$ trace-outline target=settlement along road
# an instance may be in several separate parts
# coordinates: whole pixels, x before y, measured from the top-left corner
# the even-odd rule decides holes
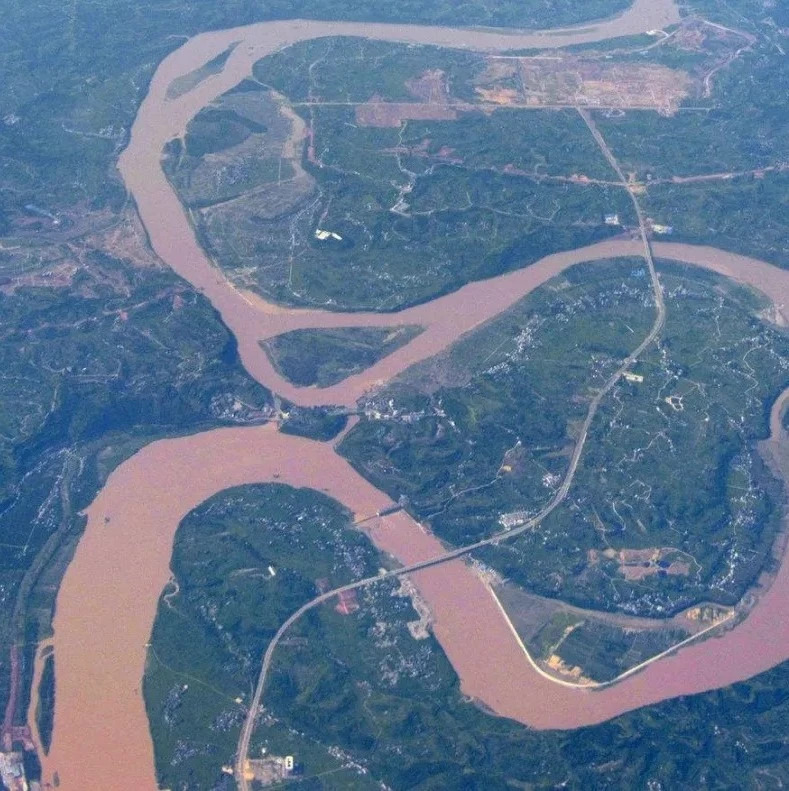
[[[156,252],[166,263],[206,295],[235,334],[244,365],[254,378],[298,404],[352,404],[369,386],[446,347],[464,332],[492,317],[553,276],[578,262],[645,253],[642,241],[615,241],[550,256],[523,270],[467,287],[426,305],[396,314],[343,314],[281,308],[233,288],[199,248],[186,215],[161,170],[160,155],[165,144],[180,133],[200,109],[246,77],[256,59],[294,42],[326,35],[353,35],[379,39],[492,50],[563,45],[637,32],[676,20],[676,9],[669,3],[637,2],[640,18],[626,17],[596,27],[557,36],[346,23],[276,22],[197,36],[162,61],[137,116],[120,168]],[[173,536],[182,517],[212,494],[238,484],[273,481],[323,490],[362,516],[391,507],[391,500],[358,475],[328,444],[280,434],[272,426],[218,430],[150,444],[114,471],[88,511],[88,525],[59,592],[55,621],[58,690],[52,751],[45,761],[45,780],[59,773],[60,788],[151,789],[156,787],[148,723],[140,690],[149,638],[159,596],[167,582]],[[789,568],[783,564],[777,579],[748,618],[721,638],[692,645],[614,687],[595,693],[563,687],[541,677],[528,663],[488,589],[460,558],[414,572],[413,579],[433,611],[435,633],[460,677],[462,689],[497,712],[536,727],[572,727],[604,720],[624,711],[671,696],[701,691],[752,675],[789,656],[789,630],[778,628],[775,612],[789,590]],[[425,325],[424,333],[364,373],[325,390],[294,388],[275,374],[259,346],[259,340],[299,327],[378,326],[405,322]],[[778,303],[789,293],[788,273],[743,257],[682,245],[655,245],[654,253],[723,272],[756,285]],[[440,543],[402,512],[369,522],[365,529],[377,546],[406,566],[431,562],[444,553]],[[173,101],[166,100],[167,87],[177,77],[194,70],[235,43],[224,70]]]

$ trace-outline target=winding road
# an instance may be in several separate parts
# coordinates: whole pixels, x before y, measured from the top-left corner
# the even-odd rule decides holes
[[[630,193],[640,224],[640,240],[617,240],[548,256],[523,270],[468,286],[430,303],[393,314],[347,314],[284,308],[234,288],[200,248],[185,212],[162,172],[160,156],[166,142],[180,135],[199,110],[245,78],[258,58],[299,41],[334,34],[494,51],[531,47],[556,47],[661,27],[679,19],[675,5],[667,0],[638,0],[624,17],[577,30],[524,34],[391,25],[294,21],[265,23],[195,36],[165,59],[156,71],[118,165],[157,255],[209,299],[238,340],[240,357],[251,375],[275,392],[300,405],[354,404],[367,390],[452,344],[459,336],[501,312],[548,279],[577,263],[630,255],[643,255],[650,270],[656,315],[650,331],[592,398],[563,482],[549,503],[526,524],[449,552],[403,512],[363,526],[377,546],[403,564],[398,569],[332,590],[304,604],[281,626],[266,652],[236,754],[236,774],[240,789],[249,787],[243,772],[271,661],[280,638],[305,612],[341,592],[409,573],[434,612],[434,632],[460,677],[463,690],[501,714],[536,727],[574,727],[600,721],[637,706],[726,684],[765,669],[789,655],[789,637],[732,662],[720,662],[723,645],[749,644],[771,628],[769,603],[789,588],[789,564],[752,615],[718,641],[692,644],[612,688],[596,693],[560,686],[540,677],[529,665],[485,586],[460,557],[534,528],[568,496],[591,424],[602,400],[662,330],[666,311],[641,208],[616,161],[590,118],[582,113],[591,133]],[[52,749],[44,764],[45,778],[59,774],[62,791],[84,787],[155,789],[148,724],[139,686],[157,602],[169,575],[169,557],[176,528],[185,514],[212,494],[240,483],[272,481],[323,489],[359,514],[381,513],[393,503],[361,477],[326,444],[278,434],[272,426],[221,430],[151,444],[116,469],[87,511],[88,526],[59,592],[54,628],[58,673],[58,698]],[[359,326],[388,326],[405,323],[425,326],[423,333],[364,372],[329,388],[297,388],[276,373],[258,342],[293,329]],[[773,299],[779,319],[789,321],[783,302],[789,293],[789,273],[751,259],[706,248],[661,243],[654,245],[654,255],[702,266],[753,284]],[[197,69],[231,45],[235,46],[222,71],[175,98],[166,96],[173,80]],[[487,673],[492,659],[508,667],[507,675]],[[464,601],[473,617],[458,618],[457,601]],[[119,613],[123,613],[123,630],[114,629]],[[471,639],[479,650],[467,651]]]
[[[289,628],[311,609],[345,591],[367,586],[389,578],[413,573],[466,555],[481,548],[508,540],[536,527],[565,500],[571,488],[586,442],[589,430],[601,403],[640,356],[659,336],[667,318],[663,291],[656,270],[643,212],[634,190],[630,186],[618,162],[587,112],[579,108],[580,114],[605,157],[612,166],[630,195],[639,222],[639,232],[643,246],[643,255],[649,270],[656,311],[655,319],[648,333],[637,347],[628,355],[591,400],[562,483],[548,503],[533,517],[520,526],[500,531],[485,539],[462,546],[438,556],[406,567],[344,585],[322,594],[303,605],[286,620],[275,634],[265,653],[253,696],[240,734],[236,753],[235,776],[239,791],[250,791],[245,769],[256,718],[262,701],[266,681],[276,647]],[[708,633],[708,628],[682,643],[686,644]],[[604,685],[578,684],[579,688]]]

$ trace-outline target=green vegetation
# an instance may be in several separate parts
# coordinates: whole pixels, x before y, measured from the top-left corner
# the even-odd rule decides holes
[[[430,46],[420,46],[342,37],[331,37],[298,42],[255,63],[253,74],[255,79],[284,95],[293,103],[367,102],[376,97],[379,101],[400,102],[414,102],[420,99],[419,78],[427,73],[440,72],[441,78],[435,85],[446,85],[446,91],[433,91],[433,101],[451,97],[468,98],[468,83],[484,65],[484,56],[480,54]]]
[[[3,455],[3,498],[9,500],[28,472],[50,454],[61,455],[64,449],[114,432],[177,433],[180,427],[222,422],[244,422],[258,417],[270,404],[267,392],[242,372],[231,336],[205,301],[166,271],[134,268],[103,253],[94,253],[66,289],[20,288],[10,295],[0,293],[3,339],[0,355],[5,376],[0,398],[9,406],[0,412]],[[40,546],[45,534],[20,542],[13,522],[25,522],[19,511],[0,534],[6,548],[18,543],[23,555]],[[11,565],[18,555],[6,551],[3,563]],[[236,399],[242,404],[235,417],[231,406]]]
[[[264,3],[259,0],[234,0],[219,4],[205,0],[165,5],[149,0],[132,4],[117,0],[72,5],[46,0],[33,4],[11,0],[0,19],[0,40],[6,43],[0,56],[0,69],[5,77],[0,92],[5,120],[0,125],[0,156],[3,160],[3,189],[0,193],[0,228],[14,226],[25,213],[24,206],[32,202],[48,211],[69,214],[76,208],[119,208],[124,194],[110,168],[156,64],[188,35],[267,19],[306,18],[532,27],[573,24],[614,14],[628,6],[627,0],[589,0],[581,10],[573,0],[534,1],[503,4],[489,0],[475,0],[460,7],[450,3],[391,3],[380,0],[362,5],[340,0],[280,0]]]
[[[742,3],[713,8],[703,2],[705,13],[743,33],[705,26],[698,30],[704,43],[686,42],[685,47],[650,50],[665,61],[672,51],[676,57],[702,56],[702,49],[709,55],[695,71],[698,95],[687,98],[685,109],[668,118],[650,111],[630,111],[620,114],[597,111],[594,120],[626,172],[632,172],[649,187],[642,203],[655,222],[671,226],[676,240],[707,244],[766,260],[784,268],[789,267],[789,247],[786,242],[788,213],[786,164],[789,157],[789,135],[784,86],[789,78],[789,66],[769,15],[751,18],[754,9]],[[778,19],[785,18],[785,11],[777,8],[770,12]],[[707,180],[692,180],[701,176],[715,176]],[[675,183],[675,177],[692,179]]]
[[[568,673],[598,682],[609,681],[689,637],[712,622],[713,613],[702,622],[680,616],[673,619],[645,619],[571,607],[561,601],[530,594],[514,583],[495,584],[495,592],[511,623],[532,657],[548,672],[566,678]]]
[[[435,49],[340,38],[305,42],[264,59],[255,66],[255,76],[202,111],[189,125],[184,146],[175,140],[167,150],[166,168],[171,182],[191,211],[201,240],[216,262],[240,285],[283,303],[324,305],[330,308],[391,310],[438,296],[471,280],[485,278],[526,265],[551,252],[584,245],[619,233],[621,227],[604,223],[606,214],[616,214],[626,226],[636,222],[625,191],[605,183],[616,178],[577,113],[568,110],[504,109],[486,113],[464,110],[453,120],[401,120],[394,104],[374,111],[381,119],[364,120],[365,106],[349,107],[342,104],[377,99],[437,101],[438,118],[456,113],[439,102],[473,94],[472,79],[486,61],[477,56]],[[350,67],[363,59],[371,65],[363,70]],[[282,93],[273,95],[262,83]]]
[[[623,36],[619,36],[599,42],[594,42],[582,44],[576,44],[565,47],[562,51],[573,53],[585,53],[590,51],[595,52],[628,51],[636,49],[641,50],[655,42],[655,37],[645,33]],[[526,50],[521,54],[535,54],[535,50]]]
[[[750,43],[746,37],[752,32],[741,18],[733,28],[744,31],[745,35],[705,26],[696,29],[699,40],[657,48],[649,52],[649,60],[656,58],[674,65],[668,56],[701,58],[705,66],[698,75],[700,84],[709,73],[709,96],[705,95],[706,83],[697,89],[700,95],[690,97],[686,102],[690,107],[668,117],[646,111],[632,111],[622,114],[595,112],[595,121],[625,170],[636,172],[640,179],[699,175],[756,169],[785,162],[789,153],[789,133],[786,122],[785,96],[782,87],[789,78],[789,65],[786,58],[776,50],[769,38]],[[647,58],[634,56],[632,62],[643,62]],[[717,186],[712,184],[707,187],[713,191]],[[734,52],[743,50],[735,59]]]
[[[365,537],[350,526],[350,514],[326,496],[281,485],[257,485],[228,490],[208,500],[185,519],[176,535],[172,566],[178,588],[166,591],[160,602],[144,686],[150,716],[160,783],[166,787],[207,787],[219,777],[219,767],[231,759],[244,709],[234,698],[246,697],[257,673],[259,660],[279,624],[294,610],[317,593],[317,586],[333,587],[377,572],[377,556]],[[344,620],[326,604],[330,623],[338,625]]]
[[[261,421],[273,412],[269,395],[242,373],[230,337],[206,302],[172,275],[136,265],[151,261],[139,245],[126,257],[128,200],[113,166],[154,67],[189,34],[269,18],[301,17],[530,26],[579,22],[620,11],[626,0],[349,4],[344,0],[241,0],[162,3],[101,0],[79,3],[9,1],[0,20],[0,106],[0,332],[3,342],[0,400],[0,645],[24,642],[24,705],[36,640],[48,630],[54,592],[83,527],[79,513],[114,466],[153,438],[229,423]],[[607,179],[607,167],[572,113],[499,111],[488,116],[464,114],[456,121],[406,121],[391,127],[363,127],[349,108],[298,108],[315,139],[314,163],[282,152],[300,130],[276,96],[250,81],[199,116],[182,149],[170,147],[168,166],[208,251],[244,284],[288,302],[393,309],[616,232],[601,220],[606,212],[634,222],[623,191],[559,180],[576,172]],[[644,387],[622,384],[599,416],[572,500],[535,534],[486,554],[484,559],[536,589],[609,608],[663,613],[702,595],[731,602],[763,567],[775,526],[777,496],[752,444],[765,431],[765,408],[785,380],[785,338],[754,319],[752,302],[740,291],[668,269],[674,321],[658,352],[643,361]],[[453,677],[432,642],[413,647],[401,622],[413,613],[383,587],[369,595],[359,618],[342,618],[328,608],[302,624],[306,653],[273,677],[272,698],[282,719],[263,724],[273,745],[310,752],[319,787],[367,784],[326,747],[339,745],[392,787],[496,788],[510,784],[604,786],[753,786],[786,783],[787,666],[727,691],[666,704],[578,734],[538,735],[486,717],[460,700]],[[559,301],[532,304],[545,327],[529,313],[475,334],[489,360],[466,343],[448,378],[395,385],[397,413],[359,428],[361,466],[375,461],[360,438],[382,440],[391,488],[405,492],[443,534],[457,541],[495,528],[496,508],[533,510],[549,495],[591,391],[646,324],[646,288],[609,273],[609,294],[594,294],[567,275],[576,310]],[[696,0],[691,8],[757,36],[730,65],[714,74],[712,95],[691,97],[711,111],[596,117],[622,163],[645,179],[782,165],[787,159],[785,92],[787,8],[740,0]],[[424,70],[443,69],[452,98],[470,100],[479,57],[427,49],[317,42],[258,64],[257,75],[294,100],[416,96]],[[653,219],[675,226],[675,237],[712,243],[787,265],[785,175],[776,171],[756,179],[649,185],[644,203]],[[236,704],[221,698],[207,736],[215,751],[192,753],[191,742],[164,741],[174,776],[218,779],[217,758],[229,756],[240,715]],[[250,639],[243,672],[228,684],[222,669],[239,661],[223,640],[205,643],[204,680],[233,696],[248,689],[266,633]],[[668,549],[691,559],[688,571],[662,568],[633,584],[606,549]],[[166,687],[181,730],[206,726],[208,688],[171,678]],[[332,411],[294,412],[286,429],[330,437],[345,420]],[[393,696],[386,673],[372,674],[383,656],[418,659],[420,677],[408,676]],[[173,645],[201,651],[200,608],[170,624]],[[700,77],[704,64],[696,51],[654,52],[655,61],[686,66]],[[225,53],[170,88],[176,94],[220,67]],[[253,609],[241,623],[254,633],[259,579],[236,610]],[[385,644],[359,651],[377,627],[368,612],[385,615]],[[612,636],[597,632],[581,648],[612,644]],[[288,77],[293,57],[317,68]],[[1,656],[0,703],[7,697],[7,665]],[[319,221],[343,239],[316,240]],[[399,417],[417,415],[407,437]],[[208,153],[223,162],[220,171],[205,166]],[[362,56],[370,70],[347,68]],[[699,349],[698,336],[716,341]]]
[[[404,160],[381,151],[399,146],[397,130],[360,128],[344,129],[350,114],[345,110],[328,109],[315,114],[315,148],[325,167],[314,172],[325,198],[314,210],[327,228],[343,236],[346,245],[318,249],[318,255],[302,257],[291,270],[290,289],[315,302],[327,298],[339,305],[392,309],[425,300],[453,290],[468,282],[519,268],[557,250],[574,248],[612,235],[619,230],[603,224],[607,211],[628,218],[627,198],[620,189],[538,181],[518,176],[473,169],[451,163],[429,163],[412,156]],[[287,298],[282,288],[276,297]],[[435,128],[446,122],[424,125]]]
[[[566,665],[583,667],[584,675],[596,681],[606,681],[611,680],[630,668],[670,648],[688,636],[684,631],[665,629],[638,632],[635,636],[622,629],[598,622],[585,622],[581,621],[554,650]]]
[[[44,749],[47,753],[50,746],[54,722],[55,700],[55,679],[54,658],[51,654],[46,657],[41,676],[38,693],[38,703],[35,714],[37,728]]]
[[[420,122],[412,131],[353,125],[353,110],[343,107],[320,107],[310,112],[315,163],[306,162],[308,177],[293,160],[294,178],[245,194],[243,201],[226,199],[214,186],[227,175],[226,163],[239,161],[238,137],[228,137],[229,150],[193,166],[187,158],[187,175],[179,176],[180,151],[170,151],[170,177],[177,188],[200,169],[212,195],[209,206],[184,190],[184,200],[205,207],[195,217],[201,239],[216,261],[242,286],[254,288],[277,301],[323,305],[333,308],[390,310],[430,299],[473,280],[489,277],[526,265],[551,252],[581,246],[621,232],[603,221],[606,214],[618,214],[624,224],[633,223],[632,208],[623,189],[599,184],[547,179],[538,174],[568,160],[547,153],[565,119],[569,124],[563,151],[591,148],[591,139],[577,117],[523,110],[536,137],[533,154],[515,161],[537,175],[507,171],[512,145],[493,157],[484,152],[496,149],[496,138],[511,138],[515,114],[476,115],[453,131],[456,122]],[[446,156],[444,141],[456,145],[461,156]],[[467,164],[462,157],[463,149],[476,152]],[[315,238],[322,229],[340,238]]]
[[[728,689],[672,700],[624,715],[602,725],[568,732],[536,732],[484,713],[461,695],[456,677],[434,638],[414,640],[405,624],[417,617],[405,596],[392,595],[397,585],[386,583],[358,592],[359,611],[343,617],[328,602],[301,620],[278,650],[249,757],[293,754],[305,773],[299,783],[313,789],[428,789],[585,788],[764,788],[789,782],[789,755],[782,739],[789,710],[789,663]],[[221,765],[231,763],[244,710],[233,698],[247,695],[267,640],[284,616],[313,594],[313,578],[321,573],[337,583],[376,566],[375,552],[362,536],[342,526],[347,514],[320,494],[279,486],[242,487],[217,496],[188,516],[177,532],[174,570],[179,592],[167,591],[160,603],[144,688],[153,731],[159,781],[172,787],[233,788],[233,779],[219,773]],[[266,569],[271,563],[277,570],[273,578]]]
[[[166,150],[165,169],[184,203],[192,209],[201,209],[234,200],[265,185],[276,191],[277,187],[292,180],[295,174],[290,162],[282,159],[281,152],[291,132],[290,122],[280,115],[277,104],[268,92],[261,92],[258,85],[253,92],[244,84],[201,111],[190,124],[183,145],[180,139],[173,140]]]
[[[632,373],[644,381],[621,381],[604,402],[591,428],[568,500],[533,531],[479,552],[479,558],[528,590],[596,609],[616,609],[635,614],[663,616],[705,599],[729,605],[737,600],[768,562],[780,512],[781,492],[756,451],[754,441],[767,435],[766,416],[773,401],[787,384],[788,336],[756,316],[763,305],[753,294],[720,278],[662,264],[668,319],[659,344],[647,351]],[[578,266],[538,290],[509,311],[460,341],[447,354],[413,367],[362,407],[366,416],[344,441],[340,449],[363,474],[393,497],[408,496],[410,511],[451,544],[462,545],[508,525],[521,524],[551,498],[565,474],[570,451],[591,396],[617,364],[646,333],[651,296],[641,263]],[[633,572],[658,550],[661,559],[645,574]]]
[[[634,110],[620,116],[611,116],[598,111],[594,113],[595,122],[626,172],[634,172],[639,180],[666,179],[676,175],[684,177],[745,170],[770,164],[774,161],[767,139],[761,146],[749,137],[744,139],[740,134],[741,119],[733,114],[714,109],[693,111],[687,110],[668,117],[646,110]]]
[[[415,515],[428,521],[441,537],[459,546],[497,530],[500,513],[535,509],[548,500],[566,471],[572,440],[567,429],[583,419],[590,396],[630,350],[633,340],[645,336],[652,320],[651,295],[641,259],[575,266],[479,329],[469,333],[442,355],[414,366],[362,406],[365,416],[344,442],[340,450],[368,478],[396,499],[405,494]]]
[[[448,161],[468,169],[501,169],[509,165],[528,174],[562,176],[583,172],[591,178],[615,180],[615,174],[601,154],[579,115],[572,110],[502,108],[468,113],[482,98],[475,92],[475,81],[490,63],[484,55],[457,50],[337,37],[302,42],[258,61],[254,69],[254,78],[278,91],[320,127],[321,116],[307,115],[307,109],[323,114],[327,124],[332,117],[325,114],[333,104],[361,104],[372,101],[381,102],[427,103],[440,109],[443,104],[467,103],[456,120],[439,122],[404,120],[396,137],[398,145],[410,148],[425,162]],[[354,130],[352,120],[343,112],[325,133],[323,164],[344,164],[346,171],[354,168],[354,156],[375,148],[375,134],[386,134],[385,130]],[[353,148],[341,138],[341,134],[364,135]]]
[[[235,399],[242,403],[241,419],[259,419],[267,397],[239,372],[231,343],[207,305],[174,280],[152,270],[119,274],[107,259],[107,230],[115,234],[111,246],[129,242],[119,234],[129,215],[127,199],[114,165],[156,65],[190,34],[272,18],[305,17],[343,19],[359,18],[530,26],[571,23],[614,13],[626,6],[625,0],[596,0],[580,9],[568,0],[507,5],[478,0],[464,6],[376,3],[352,7],[342,0],[320,2],[233,0],[219,4],[202,0],[165,5],[147,0],[130,4],[116,0],[67,4],[46,0],[34,4],[11,0],[0,18],[0,68],[4,77],[0,89],[0,283],[6,360],[0,398],[0,537],[9,544],[0,563],[1,643],[8,646],[10,621],[25,622],[29,597],[35,622],[18,628],[33,641],[48,629],[53,593],[80,533],[82,521],[76,516],[114,465],[154,438],[233,420]],[[229,179],[220,186],[226,199],[276,176],[277,181],[291,179],[290,164],[278,157],[252,168],[248,158],[238,187]],[[244,113],[221,115],[212,118],[214,134],[261,135]],[[218,69],[228,53],[223,53],[170,88],[176,94]],[[167,309],[167,290],[186,301],[181,314]],[[7,664],[0,658],[0,704],[7,693]],[[210,150],[210,133],[207,126],[196,150]],[[29,681],[33,646],[25,654],[25,680]],[[198,190],[200,174],[190,174],[189,188]],[[127,324],[118,319],[124,310],[130,314]]]
[[[565,619],[555,618],[547,623],[535,637],[536,656],[546,661],[555,655],[569,668],[581,668],[583,677],[600,682],[612,680],[631,668],[670,648],[689,636],[687,632],[677,629],[659,628],[634,632],[596,620],[586,620],[578,616],[571,616]]]
[[[504,170],[522,175],[565,178],[582,175],[592,179],[617,181],[616,175],[599,151],[580,116],[573,110],[501,108],[483,113],[468,112],[460,115],[456,121],[433,122],[409,121],[402,133],[402,144],[411,147],[417,156],[430,162],[448,160],[453,166],[472,171],[493,171]]]
[[[0,398],[0,598],[4,603],[0,619],[0,639],[6,647],[16,640],[25,643],[24,679],[29,684],[36,641],[48,633],[55,591],[85,521],[78,512],[87,506],[112,467],[151,440],[220,425],[260,422],[273,414],[270,394],[247,376],[240,364],[233,339],[205,300],[169,272],[115,258],[95,247],[74,259],[75,245],[51,271],[72,263],[73,276],[58,285],[24,285],[0,292],[0,365],[3,371]],[[0,675],[0,697],[5,694],[7,677]]]
[[[387,328],[344,328],[324,330],[297,330],[282,334],[261,344],[280,374],[296,385],[327,387],[363,370],[407,343],[422,330],[413,325]]]
[[[331,407],[302,407],[290,404],[285,404],[286,412],[280,428],[283,433],[293,434],[321,441],[327,441],[337,435],[345,426],[347,422],[347,415],[344,410],[339,411]]]
[[[578,603],[662,616],[703,600],[732,605],[755,580],[768,560],[781,514],[782,492],[757,452],[755,441],[768,435],[767,416],[774,400],[787,383],[788,337],[754,315],[762,305],[749,291],[692,269],[662,265],[668,317],[660,345],[647,352],[635,370],[645,381],[620,383],[603,404],[589,435],[568,501],[547,518],[539,530],[500,547],[494,554],[482,553],[505,573],[517,576],[524,561],[537,552],[540,558],[527,562],[531,576],[541,593],[566,597]],[[647,575],[632,577],[621,557],[609,557],[606,550],[653,550],[657,548],[677,549]],[[555,550],[564,557],[556,564],[550,554]]]
[[[688,110],[667,118],[651,111],[631,111],[620,117],[606,117],[603,113],[595,112],[595,121],[625,170],[635,172],[639,180],[664,179],[751,170],[777,164],[785,160],[789,150],[789,133],[784,120],[776,113],[767,114],[757,135],[743,135],[743,122],[740,107],[728,109]]]
[[[207,62],[201,67],[172,81],[167,91],[167,98],[171,100],[187,93],[210,76],[221,73],[234,47],[232,46]]]
[[[742,116],[734,110],[712,109],[682,112],[668,118],[649,111],[632,111],[619,118],[607,118],[601,113],[595,113],[595,120],[615,154],[620,157],[623,170],[635,172],[639,179],[669,179],[673,176],[701,176],[712,173],[724,173],[751,170],[777,164],[785,159],[789,149],[789,141],[783,139],[786,134],[783,120],[775,114],[757,137],[742,135]]]
[[[644,201],[645,208],[656,222],[671,226],[673,230],[672,240],[710,245],[767,261],[783,268],[789,267],[789,172],[772,172],[759,177],[749,177],[719,182],[713,186],[707,183],[675,185],[667,183],[650,188]]]

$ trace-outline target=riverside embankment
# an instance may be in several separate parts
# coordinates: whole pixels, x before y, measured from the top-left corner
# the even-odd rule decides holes
[[[437,352],[563,270],[579,262],[644,253],[641,241],[619,240],[549,256],[526,269],[466,287],[430,303],[393,314],[348,314],[282,308],[233,287],[199,247],[185,212],[161,170],[162,146],[181,133],[200,109],[248,75],[256,59],[294,42],[326,35],[344,35],[489,50],[557,46],[634,33],[671,22],[677,13],[672,3],[637,1],[632,14],[578,31],[524,34],[418,27],[293,21],[269,23],[196,36],[165,59],[155,74],[119,164],[157,255],[210,299],[237,338],[244,366],[261,383],[298,404],[353,404],[370,386]],[[150,444],[114,471],[88,511],[88,525],[59,592],[54,628],[57,669],[57,702],[52,750],[43,764],[47,781],[59,774],[60,788],[151,789],[156,787],[148,725],[141,690],[148,641],[160,593],[167,582],[173,537],[183,515],[219,490],[244,483],[275,481],[326,491],[362,518],[390,505],[389,498],[363,479],[326,444],[279,434],[273,426],[218,430]],[[618,685],[598,692],[562,687],[534,672],[485,586],[461,559],[415,573],[414,580],[433,610],[436,635],[460,677],[464,691],[497,712],[536,727],[571,727],[604,720],[621,712],[666,698],[721,686],[764,670],[789,656],[789,629],[778,629],[779,613],[789,594],[789,564],[783,563],[776,579],[746,620],[720,637],[687,647]],[[324,390],[295,388],[276,373],[259,346],[261,340],[295,328],[404,324],[422,324],[426,331],[367,371]],[[714,270],[756,286],[772,298],[785,321],[789,273],[747,258],[689,245],[656,244],[654,254]],[[368,522],[365,528],[377,546],[407,565],[442,554],[439,542],[402,512]],[[171,81],[194,70],[235,42],[235,47],[223,70],[174,100],[166,99]],[[774,442],[786,441],[776,424]]]

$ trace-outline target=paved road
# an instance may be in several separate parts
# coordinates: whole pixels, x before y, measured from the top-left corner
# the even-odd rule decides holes
[[[500,531],[485,539],[447,552],[428,560],[359,580],[324,593],[307,602],[290,616],[280,627],[272,639],[265,653],[255,689],[239,739],[236,754],[235,775],[239,791],[249,791],[249,784],[244,774],[251,739],[269,671],[277,645],[288,630],[304,613],[344,592],[415,572],[464,556],[483,547],[511,539],[537,526],[565,500],[572,485],[591,425],[602,401],[637,360],[646,348],[654,342],[664,326],[666,313],[662,289],[656,271],[643,213],[636,195],[604,139],[587,112],[579,108],[580,114],[601,150],[626,188],[634,206],[644,247],[644,256],[649,269],[656,308],[656,317],[648,334],[608,379],[591,401],[562,484],[545,507],[522,525]]]

